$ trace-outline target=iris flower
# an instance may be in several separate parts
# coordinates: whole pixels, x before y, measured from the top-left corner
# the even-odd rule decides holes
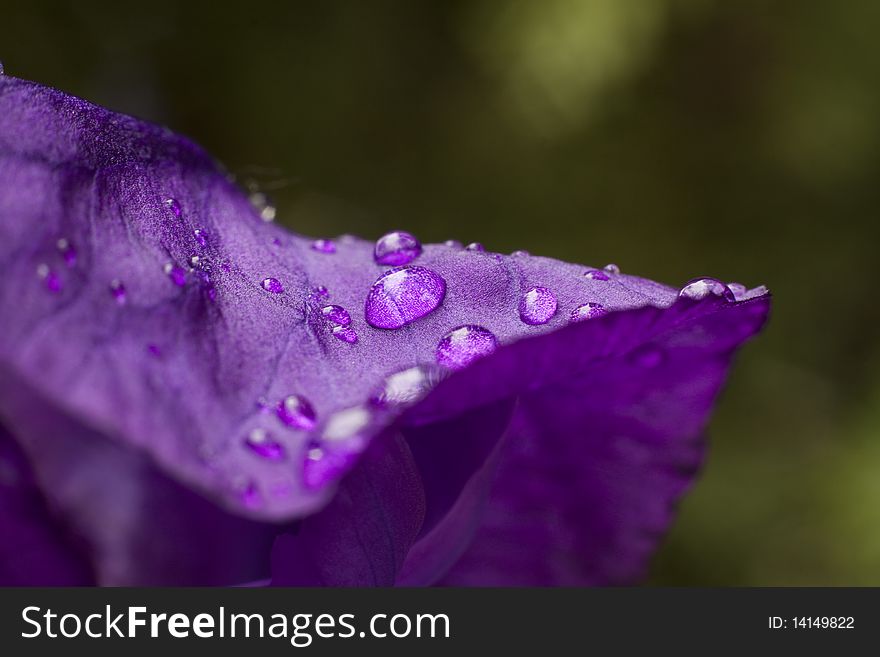
[[[188,138],[35,83],[0,75],[0,584],[231,585],[260,581],[281,585],[612,585],[638,582],[703,459],[708,417],[738,348],[761,329],[769,310],[768,292],[703,277],[677,289],[607,267],[588,267],[520,252],[502,256],[475,244],[424,244],[403,230],[369,241],[349,236],[313,239],[291,233],[272,222],[273,208],[254,203],[213,159]]]

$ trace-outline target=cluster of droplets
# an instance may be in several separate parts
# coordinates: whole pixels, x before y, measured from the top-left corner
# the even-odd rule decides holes
[[[321,307],[320,311],[323,318],[330,328],[332,335],[338,339],[350,344],[354,344],[359,340],[356,332],[351,326],[352,320],[349,312],[341,306],[332,304]]]

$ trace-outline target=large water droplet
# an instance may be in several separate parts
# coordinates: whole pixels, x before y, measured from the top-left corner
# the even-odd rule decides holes
[[[592,280],[605,281],[611,280],[605,271],[593,269],[594,270],[589,270],[584,273],[585,277]]]
[[[182,268],[169,262],[163,266],[163,271],[176,286],[183,287],[186,283],[186,271]]]
[[[351,323],[351,319],[350,315],[346,309],[338,305],[328,305],[321,308],[321,314],[327,321],[338,326],[347,326]]]
[[[696,301],[704,299],[710,296],[715,296],[723,299],[728,302],[735,302],[735,296],[728,286],[719,280],[707,277],[693,279],[683,286],[679,293],[679,297]]]
[[[394,231],[384,235],[377,240],[374,249],[374,259],[376,263],[383,265],[399,266],[411,262],[422,253],[422,246],[419,240],[410,233],[402,231]]]
[[[327,254],[331,254],[336,252],[336,246],[333,240],[327,239],[317,239],[312,243],[311,248],[318,252]]]
[[[554,293],[546,287],[537,286],[528,290],[521,298],[519,304],[519,312],[521,320],[525,323],[531,325],[539,325],[547,323],[555,314],[557,310],[557,299]]]
[[[577,307],[571,312],[569,318],[571,322],[578,322],[602,316],[607,314],[607,310],[601,304],[593,302],[588,302]]]
[[[268,292],[275,294],[279,294],[284,292],[283,286],[279,280],[271,277],[267,277],[261,281],[261,287]]]
[[[616,264],[610,263],[603,268],[606,273],[616,275],[620,274],[620,268]]]
[[[245,440],[246,446],[259,456],[265,459],[275,461],[285,460],[286,456],[286,450],[283,444],[274,438],[271,433],[262,428],[255,428],[249,432]]]
[[[436,354],[436,361],[442,366],[455,370],[463,368],[478,358],[485,356],[493,352],[497,347],[497,339],[488,329],[475,325],[465,325],[456,328],[445,335],[437,345]]]
[[[472,242],[465,247],[466,250],[474,252],[485,252],[485,247],[481,243],[477,242]]]
[[[77,251],[71,242],[66,238],[61,238],[57,240],[56,245],[64,260],[66,265],[71,268],[75,266],[77,259]]]
[[[388,271],[375,282],[370,290],[365,303],[365,317],[367,322],[376,328],[395,329],[415,321],[431,312],[441,305],[446,293],[446,284],[443,278],[430,269],[417,266],[408,266]]]
[[[345,326],[337,325],[332,328],[331,332],[334,337],[349,344],[357,343],[358,337],[356,331],[349,326]]]
[[[37,276],[43,281],[46,288],[50,293],[59,293],[63,287],[63,282],[57,273],[50,269],[48,265],[44,264],[40,264],[37,268]]]
[[[109,283],[110,291],[113,297],[119,305],[125,304],[127,299],[127,292],[123,283],[119,279],[114,279]]]
[[[316,417],[316,413],[308,400],[303,396],[294,394],[286,397],[279,402],[277,409],[277,415],[282,422],[289,427],[306,430],[310,430],[315,427]]]
[[[180,203],[176,199],[169,197],[164,200],[164,204],[171,212],[176,218],[180,218],[182,215],[182,209]]]

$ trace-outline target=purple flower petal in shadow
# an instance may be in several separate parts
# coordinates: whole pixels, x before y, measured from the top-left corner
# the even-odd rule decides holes
[[[13,437],[33,479],[2,504],[22,540],[44,545],[47,580],[129,584],[236,584],[272,576],[274,583],[295,585],[552,584],[612,584],[636,581],[703,457],[703,430],[736,348],[761,329],[769,308],[767,290],[732,290],[713,278],[691,281],[687,293],[609,268],[600,271],[523,253],[509,256],[427,243],[389,260],[395,249],[347,236],[316,240],[290,234],[264,218],[214,161],[192,142],[169,131],[29,82],[0,75],[0,419]],[[23,499],[40,500],[39,529],[17,523]]]

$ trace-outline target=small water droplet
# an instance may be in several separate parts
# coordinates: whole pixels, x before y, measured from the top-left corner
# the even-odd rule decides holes
[[[162,267],[164,272],[176,286],[183,287],[186,283],[186,271],[182,268],[169,262]]]
[[[588,302],[577,307],[571,312],[569,318],[571,322],[578,322],[591,319],[602,316],[607,314],[607,310],[601,304],[593,302]]]
[[[164,204],[171,212],[176,218],[180,218],[182,215],[182,209],[180,203],[176,199],[169,197],[164,200]]]
[[[261,287],[268,292],[275,294],[279,294],[284,292],[283,286],[279,280],[271,277],[267,277],[261,281]]]
[[[272,205],[265,205],[260,211],[260,217],[263,221],[268,223],[274,221],[276,217],[276,208]]]
[[[445,335],[437,345],[436,354],[436,360],[440,365],[453,370],[461,369],[477,359],[493,352],[497,347],[497,340],[493,333],[484,327],[476,325],[465,325],[456,328]]]
[[[59,238],[56,243],[57,248],[62,255],[66,265],[71,268],[75,266],[77,259],[77,251],[71,242],[66,238]]]
[[[372,416],[368,409],[362,406],[356,406],[335,413],[329,417],[322,433],[322,440],[335,442],[344,441],[349,441],[360,438],[360,434],[370,423]]]
[[[462,244],[460,241],[451,239],[446,241],[445,240],[444,245],[450,248],[455,248],[457,249],[462,248]]]
[[[351,319],[350,315],[346,309],[337,305],[328,305],[321,308],[321,315],[330,323],[340,326],[347,326],[351,323]]]
[[[200,228],[196,228],[193,232],[194,237],[198,245],[204,248],[207,246],[207,238],[206,234],[204,230]]]
[[[340,451],[315,445],[308,449],[303,460],[302,478],[304,486],[310,490],[318,490],[339,479],[356,462],[357,452]]]
[[[119,305],[125,304],[127,299],[127,292],[123,283],[119,279],[114,279],[109,283],[110,291],[113,297]]]
[[[555,314],[557,310],[557,299],[554,293],[546,287],[537,286],[530,289],[520,298],[519,307],[519,314],[522,321],[527,324],[532,325],[539,325],[546,324]]]
[[[200,264],[201,259],[200,256],[196,255],[192,255],[189,259],[190,266],[193,268],[197,268]]]
[[[314,428],[316,420],[316,414],[310,402],[304,397],[300,395],[293,394],[286,397],[280,401],[277,407],[277,416],[287,426],[298,429],[309,430]]]
[[[332,335],[338,339],[350,344],[358,343],[358,336],[354,329],[349,326],[334,326],[331,331]]]
[[[248,433],[245,442],[246,446],[259,456],[267,460],[276,461],[284,460],[286,457],[286,450],[283,444],[273,437],[271,433],[262,428],[255,428]]]
[[[327,254],[331,254],[336,252],[336,246],[333,240],[327,239],[317,239],[312,243],[311,248],[318,252]]]
[[[436,377],[431,377],[428,370],[422,366],[416,366],[392,374],[385,378],[380,388],[370,398],[371,403],[377,406],[383,406],[414,403],[419,400],[427,393]]]
[[[368,294],[365,305],[365,317],[368,324],[377,328],[396,329],[413,322],[433,311],[442,304],[446,291],[446,284],[444,279],[432,270],[418,266],[406,266],[390,270],[382,275],[372,286]]]
[[[608,275],[605,271],[593,269],[585,272],[584,275],[587,279],[602,281],[606,281],[610,280]]]
[[[254,482],[250,482],[240,490],[238,495],[241,502],[246,508],[253,509],[261,507],[263,503],[262,495]]]
[[[474,252],[485,252],[485,247],[481,243],[477,242],[472,242],[465,247],[466,250]]]
[[[377,240],[374,247],[374,259],[377,264],[396,266],[407,264],[417,258],[422,252],[422,246],[419,240],[410,233],[402,231],[393,231],[384,235]]]
[[[735,296],[728,286],[719,280],[707,277],[693,279],[684,285],[679,293],[679,297],[695,301],[704,299],[710,296],[715,296],[723,299],[728,302],[735,302]]]
[[[61,278],[46,264],[44,263],[37,266],[37,275],[44,283],[47,290],[52,293],[57,293],[61,291],[63,284]]]
[[[620,274],[620,269],[617,264],[609,263],[603,268],[606,273],[616,275]]]
[[[531,255],[529,251],[523,250],[516,250],[511,253],[511,256],[516,257],[528,257]]]

